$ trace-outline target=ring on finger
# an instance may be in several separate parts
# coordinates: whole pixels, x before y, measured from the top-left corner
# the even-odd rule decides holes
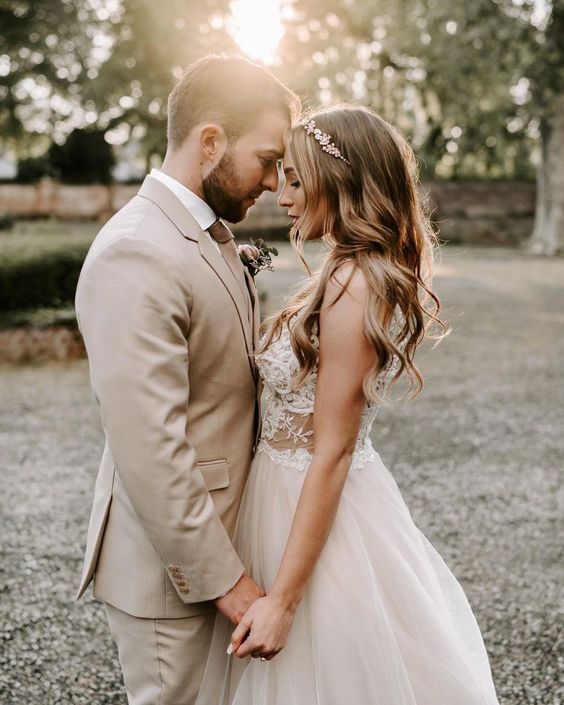
[[[261,661],[266,661],[268,660],[264,655],[259,652],[253,652],[250,654],[252,658],[257,658]]]

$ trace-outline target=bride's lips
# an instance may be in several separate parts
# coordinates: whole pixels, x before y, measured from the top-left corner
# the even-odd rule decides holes
[[[299,219],[299,216],[289,214],[289,217],[292,222],[293,225],[295,225]]]

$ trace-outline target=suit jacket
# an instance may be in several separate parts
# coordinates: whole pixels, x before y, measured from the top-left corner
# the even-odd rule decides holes
[[[245,571],[230,541],[251,459],[257,428],[257,379],[252,354],[258,331],[258,299],[251,277],[247,278],[253,305],[254,323],[249,322],[241,290],[219,251],[177,198],[165,185],[148,175],[137,195],[104,226],[94,241],[83,266],[77,288],[76,309],[89,360],[92,387],[101,412],[106,443],[96,483],[79,598],[94,577],[94,596],[134,616],[153,618],[186,617],[214,610],[210,600],[230,589]]]

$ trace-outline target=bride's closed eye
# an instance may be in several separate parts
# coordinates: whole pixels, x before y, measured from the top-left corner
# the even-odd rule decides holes
[[[293,188],[298,188],[301,186],[301,182],[298,180],[293,180],[295,181],[291,181],[289,185]]]

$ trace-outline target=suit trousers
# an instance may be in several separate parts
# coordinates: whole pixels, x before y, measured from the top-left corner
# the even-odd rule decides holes
[[[129,705],[193,705],[197,697],[210,648],[216,612],[185,618],[161,619],[140,618],[128,614],[104,602],[111,634],[117,646]]]

